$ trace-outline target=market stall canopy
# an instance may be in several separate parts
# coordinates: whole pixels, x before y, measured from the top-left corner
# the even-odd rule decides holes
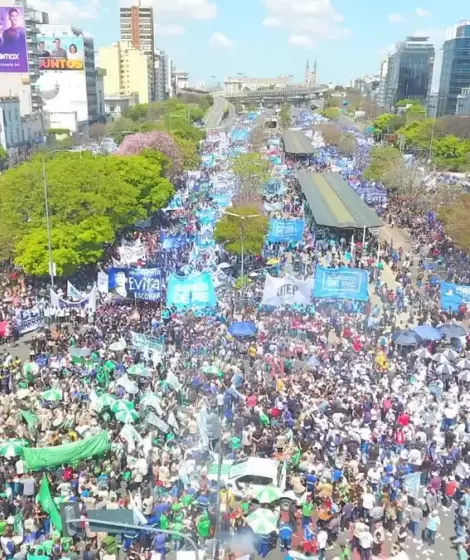
[[[319,226],[329,227],[341,229],[350,229],[377,228],[383,226],[383,222],[377,215],[361,198],[343,178],[341,174],[333,172],[317,173],[309,173],[305,171],[298,171],[297,176],[301,189],[306,198],[307,204],[315,222]]]
[[[311,141],[307,137],[303,131],[299,130],[288,130],[283,133],[284,150],[286,154],[299,155],[312,155],[316,152]]]

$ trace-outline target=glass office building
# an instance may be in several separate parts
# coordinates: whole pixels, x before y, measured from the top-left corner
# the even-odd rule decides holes
[[[446,39],[443,45],[443,56],[439,90],[437,115],[440,116],[452,114],[456,114],[458,97],[462,92],[463,89],[470,87],[470,20],[459,23],[448,31]]]
[[[408,37],[405,41],[398,44],[396,51],[389,59],[389,75],[390,81],[389,88],[389,105],[393,105],[398,101],[404,99],[413,99],[424,103],[427,98],[431,87],[435,51],[434,46],[428,42],[428,37]]]

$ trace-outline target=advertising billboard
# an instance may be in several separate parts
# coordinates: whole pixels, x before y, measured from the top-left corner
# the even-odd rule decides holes
[[[14,6],[0,7],[0,73],[28,73],[28,61],[26,39],[24,16],[24,7]]]
[[[38,35],[39,65],[40,71],[71,71],[84,70],[84,43],[82,37],[74,36],[59,36],[43,35]]]
[[[66,114],[75,114],[78,122],[88,121],[88,109],[86,85],[86,78],[84,66],[84,46],[83,37],[78,37],[74,35],[63,35],[55,37],[51,35],[37,35],[38,42],[40,69],[40,76],[35,84],[43,101],[43,110],[53,115],[61,115],[61,123],[64,119]]]

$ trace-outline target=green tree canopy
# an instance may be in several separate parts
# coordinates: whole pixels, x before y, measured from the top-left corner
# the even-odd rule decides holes
[[[470,252],[470,228],[468,228],[468,218],[470,211],[470,194],[463,194],[451,205],[442,207],[438,215],[439,219],[444,225],[446,234],[450,236],[458,248],[466,252]]]
[[[341,115],[340,109],[337,107],[327,107],[323,112],[323,116],[324,116],[329,119],[334,120],[339,120]]]
[[[290,127],[292,123],[292,119],[291,108],[290,104],[285,103],[281,105],[278,115],[278,119],[280,126],[282,129],[286,129]]]
[[[116,231],[147,216],[165,205],[174,193],[174,188],[164,176],[161,155],[153,157],[142,154],[138,156],[95,156],[85,152],[81,154],[71,153],[56,154],[47,159],[46,168],[53,257],[59,275],[72,273],[78,266],[95,263],[102,256],[104,244],[113,242]],[[4,258],[13,255],[17,264],[23,267],[28,274],[41,275],[48,273],[48,262],[42,166],[42,157],[38,156],[32,160],[8,171],[0,177],[0,240],[3,244],[0,255]]]
[[[391,172],[393,168],[401,163],[402,157],[399,151],[395,148],[386,144],[385,146],[378,146],[371,149],[370,154],[370,159],[369,164],[364,173],[364,177],[368,180],[381,182]]]
[[[373,125],[375,129],[379,130],[384,133],[384,132],[388,132],[390,127],[390,124],[395,116],[396,115],[394,115],[390,113],[385,113],[381,115],[380,115],[374,120]]]
[[[440,168],[446,170],[458,172],[459,171],[465,171],[468,167],[470,162],[469,158],[470,154],[470,141],[466,140],[461,140],[455,136],[449,135],[442,138],[435,140],[432,145],[433,162]]]
[[[243,241],[243,250],[245,254],[256,255],[260,253],[263,247],[269,224],[269,218],[265,216],[260,215],[257,207],[248,205],[237,207],[233,212],[236,216],[225,214],[217,223],[214,233],[214,237],[217,242],[223,244],[228,251],[234,254],[241,254],[242,250],[242,239]]]
[[[240,182],[241,186],[241,193],[245,198],[254,197],[260,194],[263,185],[270,179],[271,173],[270,166],[266,159],[259,153],[255,152],[241,154],[233,161],[232,168],[232,172]]]
[[[5,168],[8,161],[8,153],[5,148],[1,145],[0,146],[0,170],[2,170]]]

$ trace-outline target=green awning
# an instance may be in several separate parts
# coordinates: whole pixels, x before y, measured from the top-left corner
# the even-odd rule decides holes
[[[284,149],[286,154],[301,155],[312,155],[316,152],[311,142],[304,133],[300,130],[288,130],[283,133]]]
[[[320,226],[342,229],[367,229],[380,227],[384,224],[374,211],[370,208],[344,179],[340,173],[329,172],[321,173],[310,173],[303,171],[299,171],[297,177],[301,188],[316,224]]]

